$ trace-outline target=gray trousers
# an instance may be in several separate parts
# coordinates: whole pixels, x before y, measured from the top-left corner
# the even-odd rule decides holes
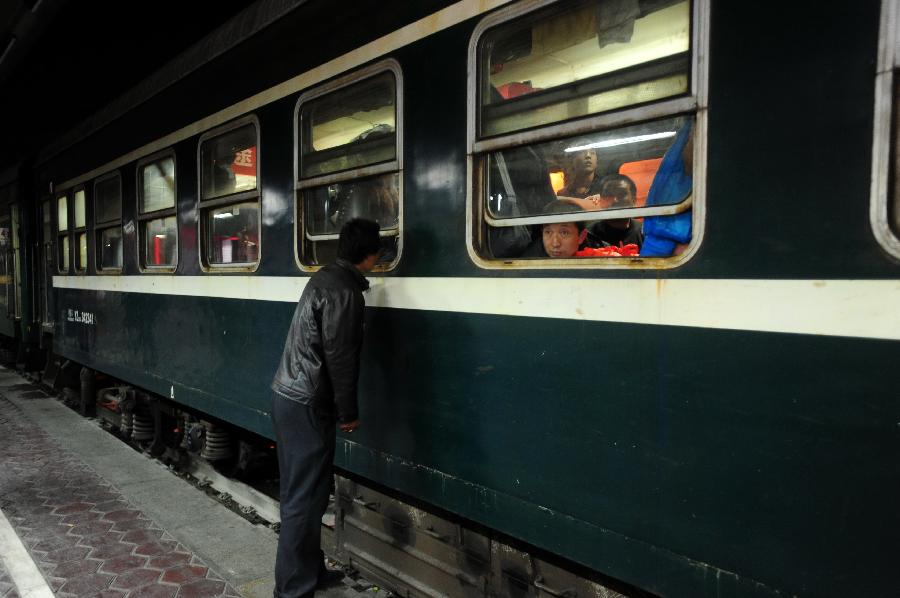
[[[335,450],[336,422],[332,417],[318,413],[311,407],[287,399],[273,392],[272,418],[276,435],[280,478],[280,508],[281,522],[275,566],[275,597],[282,598],[312,597],[320,573],[324,568],[324,555],[321,549],[321,519],[326,510],[332,482],[332,468]]]

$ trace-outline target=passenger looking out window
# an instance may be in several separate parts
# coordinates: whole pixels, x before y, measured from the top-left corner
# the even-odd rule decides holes
[[[575,256],[588,234],[583,221],[572,221],[570,222],[549,223],[541,225],[541,237],[526,250],[523,257],[537,257],[566,258]],[[556,200],[544,207],[543,212],[549,214],[560,214],[568,212],[579,212],[579,207],[563,200]]]
[[[704,119],[699,83],[706,79],[705,66],[696,51],[707,43],[694,18],[704,16],[696,4],[683,0],[636,3],[626,12],[618,4],[595,0],[574,0],[526,9],[504,9],[484,19],[476,31],[469,63],[474,90],[469,121],[475,192],[480,204],[473,207],[472,249],[487,261],[560,256],[559,246],[552,253],[542,245],[545,230],[558,230],[563,219],[546,211],[560,209],[555,197],[570,207],[573,222],[588,232],[579,249],[562,253],[579,257],[665,257],[678,254],[692,238],[693,173],[691,157],[694,131],[702,131]]]
[[[619,257],[628,256],[663,257],[678,254],[691,239],[692,143],[692,118],[676,117],[573,138],[507,149],[489,154],[487,175],[489,192],[486,201],[487,240],[492,257],[515,258],[542,257],[533,250],[541,241],[548,208],[560,206],[553,199],[560,200],[588,232],[581,249],[629,248],[625,251],[584,252],[581,257]],[[648,199],[644,206],[637,206],[638,187],[635,181],[620,172],[635,163],[660,165],[644,183]],[[559,170],[564,172],[564,185],[556,196],[552,191],[550,173]],[[654,242],[644,251],[648,226],[654,233]]]
[[[588,246],[593,247],[604,247],[609,246],[618,247],[634,244],[639,250],[643,243],[642,223],[638,220],[633,218],[621,218],[595,222],[588,228]],[[599,206],[605,208],[631,208],[635,206],[637,189],[633,180],[626,175],[618,174],[612,174],[604,177],[600,180],[597,196]]]

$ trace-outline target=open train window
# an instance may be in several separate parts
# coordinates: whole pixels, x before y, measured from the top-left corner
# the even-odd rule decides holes
[[[109,273],[121,272],[123,264],[122,225],[121,219],[122,207],[121,178],[118,172],[113,172],[98,178],[94,184],[94,229],[96,241],[96,267],[98,272]]]
[[[88,250],[88,238],[86,212],[86,194],[85,190],[82,186],[74,191],[73,202],[74,224],[72,231],[74,240],[74,263],[76,272],[83,273],[87,270]]]
[[[255,117],[249,117],[204,134],[199,142],[200,222],[200,253],[203,266],[207,268],[229,268],[252,269],[258,264],[260,247],[260,193],[258,181],[258,125]]]
[[[296,173],[296,251],[301,268],[310,269],[329,263],[335,258],[340,228],[350,219],[360,217],[379,222],[383,253],[376,270],[387,271],[398,263],[401,247],[402,200],[402,82],[399,64],[392,60],[387,60],[302,95],[299,99],[295,116],[295,127],[297,154]]]
[[[496,12],[478,25],[470,43],[470,107],[468,127],[473,176],[470,209],[475,216],[468,231],[470,254],[482,267],[671,267],[684,262],[695,250],[702,232],[705,125],[705,1],[639,0],[622,9],[619,4],[589,0],[525,3]]]
[[[896,1],[883,0],[878,62],[878,67],[875,82],[875,123],[873,149],[872,197],[870,211],[870,221],[876,237],[885,250],[894,256],[900,258],[900,30],[900,7]]]
[[[70,246],[69,223],[68,194],[63,194],[56,197],[57,224],[57,268],[60,273],[68,273],[70,262]]]
[[[142,160],[138,165],[138,226],[139,260],[142,270],[149,272],[160,271],[173,271],[177,264],[177,251],[178,247],[176,209],[176,167],[174,155],[170,152]]]

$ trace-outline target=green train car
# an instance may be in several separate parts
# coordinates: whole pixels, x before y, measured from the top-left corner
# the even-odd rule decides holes
[[[352,437],[338,434],[337,555],[409,596],[900,596],[896,565],[900,527],[900,111],[898,3],[720,3],[707,0],[480,0],[358,3],[344,8],[313,0],[284,11],[260,1],[200,43],[210,51],[186,56],[132,90],[16,172],[4,175],[0,225],[8,315],[0,332],[35,354],[44,350],[132,389],[133,429],[158,447],[181,450],[193,424],[210,461],[264,453],[272,435],[269,388],[295,303],[311,273],[333,258],[339,225],[354,215],[378,220],[386,250],[368,290],[360,403],[362,426]],[[185,422],[181,437],[158,422]]]

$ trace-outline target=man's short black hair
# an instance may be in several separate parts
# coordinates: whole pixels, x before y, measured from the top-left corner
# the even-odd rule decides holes
[[[574,213],[583,211],[579,206],[567,201],[557,199],[550,202],[544,206],[543,213],[548,214]],[[575,224],[579,232],[585,229],[586,225],[583,220],[573,220],[572,223]]]
[[[340,232],[337,251],[337,257],[353,264],[359,264],[370,255],[378,253],[381,247],[379,234],[380,228],[377,222],[360,218],[354,218],[345,223]]]

